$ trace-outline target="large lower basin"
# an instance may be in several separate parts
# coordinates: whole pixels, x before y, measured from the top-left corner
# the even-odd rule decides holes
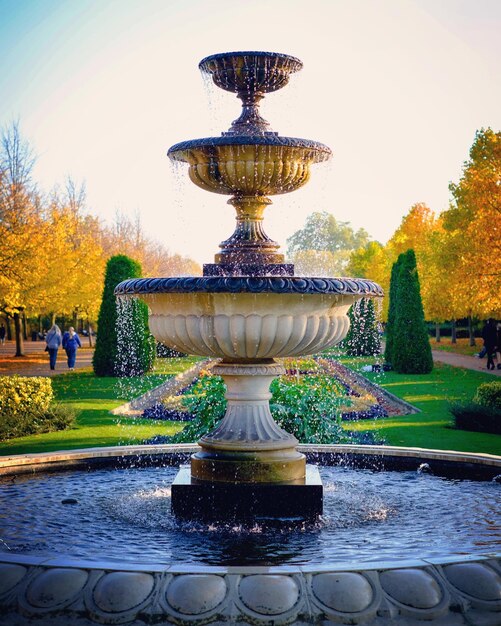
[[[313,354],[336,344],[344,338],[349,328],[348,309],[357,300],[364,296],[382,296],[381,288],[371,281],[356,279],[305,279],[296,277],[238,278],[212,278],[159,279],[136,279],[123,282],[115,288],[118,295],[138,295],[148,304],[150,311],[150,330],[157,340],[183,352],[205,356],[233,359],[258,360],[297,355]]]
[[[207,565],[193,562],[193,554],[177,544],[177,559],[163,558],[160,552],[153,562],[140,558],[135,563],[128,554],[126,533],[116,554],[102,547],[94,558],[79,558],[39,543],[31,554],[29,549],[0,553],[0,624],[77,624],[81,626],[93,624],[248,624],[272,626],[291,624],[334,624],[384,626],[427,624],[441,626],[499,626],[501,619],[501,572],[499,556],[495,554],[495,530],[501,524],[495,506],[483,521],[490,541],[486,541],[482,530],[474,550],[462,550],[454,536],[450,538],[451,553],[434,554],[431,547],[423,547],[421,557],[404,546],[410,545],[393,529],[394,555],[378,559],[378,555],[345,561],[336,557],[335,545],[328,546],[334,558],[279,565],[247,566],[238,562],[249,546],[236,544],[231,565]],[[51,528],[60,525],[62,535],[71,536],[71,530],[52,508],[68,506],[74,519],[88,524],[87,535],[101,541],[102,525],[88,516],[90,509],[76,503],[60,504],[69,494],[79,499],[79,493],[69,493],[73,470],[85,470],[87,483],[102,474],[105,468],[118,468],[124,479],[123,488],[144,466],[154,467],[152,483],[162,482],[164,467],[186,461],[195,446],[130,446],[1,458],[0,467],[6,489],[19,494],[26,488],[26,508],[33,507],[39,472],[52,472],[56,491],[51,498],[42,497],[32,523],[44,525],[43,519],[52,520]],[[454,508],[452,501],[434,503],[434,483],[445,481],[456,494],[461,492],[460,476],[465,477],[464,490],[474,492],[472,478],[482,478],[491,493],[500,487],[492,480],[501,470],[501,458],[488,455],[370,446],[301,446],[301,451],[320,464],[365,466],[368,477],[384,468],[400,474],[407,486],[402,492],[402,499],[412,503],[413,483],[421,487],[414,495],[416,510],[416,540],[423,541],[429,532],[430,544],[436,530],[433,512],[424,525],[419,512],[426,501],[433,510]],[[294,542],[321,543],[323,537],[313,529],[283,535],[281,548],[294,550]],[[140,533],[155,540],[160,531],[148,516],[148,505],[138,509]],[[424,483],[416,472],[424,462],[433,476],[430,483],[431,494],[423,492]],[[344,502],[341,478],[333,483],[334,496]],[[196,536],[185,530],[188,542],[206,541],[198,528]],[[475,516],[476,501],[464,510],[464,521]],[[106,525],[122,524],[112,511]],[[214,529],[206,528],[207,542],[214,542]],[[363,542],[363,532],[354,527],[353,536]],[[37,524],[31,534],[36,544],[40,529]],[[371,542],[371,524],[367,525],[366,541]],[[9,514],[4,510],[0,528],[5,524]],[[96,485],[96,501],[103,488]],[[13,495],[17,508],[23,501]],[[49,543],[58,545],[53,534]],[[82,541],[75,531],[75,543]]]

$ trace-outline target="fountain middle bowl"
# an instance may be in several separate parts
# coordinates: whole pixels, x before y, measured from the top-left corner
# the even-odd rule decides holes
[[[378,284],[364,279],[281,277],[187,277],[178,278],[131,279],[121,283],[114,289],[117,296],[140,296],[147,304],[150,310],[149,326],[156,339],[175,349],[192,354],[230,359],[258,360],[315,353],[334,345],[343,339],[349,329],[348,308],[361,297],[379,297],[384,294]]]
[[[318,142],[269,134],[265,136],[224,136],[190,140],[176,144],[169,149],[168,156],[174,161],[188,162],[189,166],[189,176],[192,182],[204,190],[222,194],[250,195],[261,196],[289,193],[303,186],[310,178],[310,164],[328,160],[332,154],[330,148]]]

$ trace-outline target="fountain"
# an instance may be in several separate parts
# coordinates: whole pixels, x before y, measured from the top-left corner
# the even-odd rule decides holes
[[[381,287],[367,280],[294,277],[294,269],[278,251],[279,245],[267,236],[263,227],[263,212],[271,202],[267,196],[292,192],[308,182],[311,165],[329,159],[331,150],[319,142],[279,136],[259,114],[259,103],[265,94],[287,86],[290,75],[303,67],[299,59],[283,54],[255,52],[215,54],[202,60],[199,66],[220,88],[235,93],[242,102],[242,113],[222,136],[182,142],[170,148],[168,154],[172,160],[188,163],[190,180],[204,190],[232,196],[228,201],[236,210],[236,229],[231,236],[220,244],[221,251],[215,255],[215,263],[204,265],[203,278],[126,280],[115,288],[118,295],[140,295],[150,308],[150,327],[157,340],[186,353],[221,358],[212,371],[222,376],[227,386],[228,409],[219,427],[199,441],[201,450],[191,458],[191,472],[181,470],[172,487],[172,509],[180,517],[195,519],[244,519],[281,518],[313,519],[322,513],[322,484],[314,466],[306,470],[305,456],[297,451],[297,440],[276,425],[269,410],[269,386],[273,378],[286,372],[274,358],[316,353],[343,340],[349,327],[347,310],[361,296],[382,296]]]
[[[20,515],[32,500],[36,509],[39,483],[26,479],[26,496],[23,475],[43,468],[64,481],[67,469],[96,470],[95,488],[87,473],[78,478],[82,493],[90,488],[83,521],[94,511],[94,499],[103,498],[99,480],[107,485],[106,466],[126,468],[119,485],[135,481],[143,468],[173,465],[166,488],[159,488],[161,502],[170,500],[173,514],[171,552],[181,551],[181,560],[150,562],[109,559],[105,548],[97,548],[102,560],[88,561],[77,548],[77,557],[25,554],[0,555],[0,610],[9,624],[33,623],[47,618],[51,623],[106,624],[258,624],[262,626],[293,624],[414,624],[418,623],[500,625],[501,571],[494,554],[463,554],[415,556],[377,554],[372,558],[357,562],[355,548],[347,562],[336,560],[332,544],[327,562],[299,554],[321,532],[324,494],[317,466],[344,465],[412,471],[394,489],[397,494],[408,489],[422,463],[427,463],[431,474],[482,478],[489,494],[498,486],[491,480],[501,472],[501,458],[486,455],[368,446],[302,446],[274,422],[269,409],[269,384],[285,370],[276,358],[313,354],[341,341],[348,330],[347,310],[360,297],[382,297],[379,285],[363,279],[298,277],[263,228],[263,215],[272,195],[292,192],[308,182],[311,166],[330,158],[330,149],[318,142],[278,136],[258,112],[262,97],[287,85],[291,74],[301,69],[302,63],[290,55],[260,52],[237,52],[212,55],[202,60],[199,67],[219,87],[237,95],[242,102],[242,113],[220,137],[187,141],[171,147],[168,154],[173,161],[188,163],[190,180],[202,189],[227,196],[237,215],[235,232],[221,243],[213,263],[204,265],[203,277],[133,279],[116,287],[118,297],[141,297],[150,308],[150,328],[156,339],[179,351],[220,359],[212,371],[222,376],[227,386],[228,411],[218,426],[195,446],[139,446],[20,456],[0,460],[0,471],[12,479],[6,490]],[[270,554],[248,560],[238,540],[241,523],[260,533],[268,526],[282,528],[278,543],[293,535],[291,550],[280,551],[277,566]],[[181,538],[178,529],[192,535],[194,525],[212,533],[220,522],[222,535],[238,533],[229,554],[215,563],[206,556],[194,564],[188,552],[196,552],[195,542]],[[131,505],[129,500],[98,518],[99,528],[93,528],[98,546],[108,545]],[[361,474],[356,498],[387,487],[370,487],[369,474]],[[53,524],[65,534],[63,511],[57,510]],[[326,491],[342,493],[340,472]],[[121,545],[128,545],[133,531],[124,532]],[[495,519],[483,535],[487,546]],[[412,515],[406,533],[412,538]],[[388,515],[388,507],[381,507],[377,514]],[[206,533],[201,541],[215,545]],[[424,531],[419,544],[430,540]],[[471,498],[484,499],[473,489]],[[143,551],[141,542],[132,554]],[[25,536],[17,527],[13,535]]]

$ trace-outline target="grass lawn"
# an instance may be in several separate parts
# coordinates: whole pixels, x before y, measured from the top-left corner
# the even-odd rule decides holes
[[[182,427],[182,423],[110,416],[109,411],[133,396],[137,396],[165,381],[169,377],[189,367],[198,360],[195,356],[186,358],[158,360],[155,372],[137,379],[96,378],[91,371],[79,371],[54,377],[53,384],[57,400],[75,407],[79,412],[76,428],[69,430],[30,436],[11,440],[0,444],[0,455],[46,452],[57,450],[139,443],[156,435],[174,434]],[[428,375],[403,375],[392,372],[382,373],[363,373],[369,379],[421,409],[421,413],[404,416],[344,423],[348,430],[378,430],[382,438],[390,445],[419,447],[488,453],[501,455],[501,435],[497,435],[450,429],[451,417],[448,411],[448,402],[471,399],[480,383],[495,380],[493,375],[437,363],[433,372]],[[357,371],[370,359],[349,359],[340,355],[339,360]]]
[[[156,435],[170,435],[178,431],[182,425],[178,422],[156,421],[134,418],[126,418],[112,415],[108,412],[133,396],[138,396],[157,386],[170,377],[186,369],[199,360],[197,356],[172,359],[158,359],[155,371],[141,378],[116,379],[112,377],[96,378],[91,370],[83,370],[57,376],[52,379],[56,399],[63,404],[69,404],[79,411],[75,429],[33,435],[14,439],[0,443],[0,455],[20,454],[93,447],[132,444],[141,442]]]
[[[395,395],[409,402],[421,410],[421,413],[346,424],[346,428],[354,430],[370,430],[377,429],[388,445],[419,447],[486,453],[501,455],[501,435],[459,430],[450,427],[452,417],[448,411],[448,402],[470,400],[481,383],[497,380],[494,375],[437,363],[432,373],[425,375],[407,375],[390,372],[381,373],[361,372],[366,377]],[[369,359],[343,359],[342,363],[358,371]]]
[[[456,343],[452,345],[450,337],[443,337],[440,342],[437,343],[434,338],[430,338],[430,343],[432,350],[438,350],[455,353],[463,355],[472,356],[480,352],[483,346],[483,340],[476,338],[476,346],[469,346],[469,338],[458,338]]]

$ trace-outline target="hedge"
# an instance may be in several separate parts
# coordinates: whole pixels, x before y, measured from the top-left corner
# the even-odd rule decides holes
[[[53,392],[51,379],[46,377],[24,377],[16,376],[0,376],[0,441],[31,434],[65,429],[73,424],[75,417],[75,412],[68,408],[53,403]]]

